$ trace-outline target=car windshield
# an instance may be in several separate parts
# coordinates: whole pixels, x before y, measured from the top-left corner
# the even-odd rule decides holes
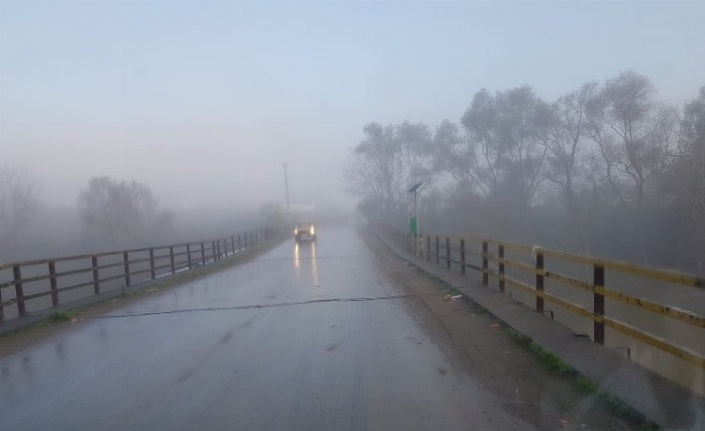
[[[532,430],[671,429],[705,430],[705,0],[0,0],[0,430],[100,429],[395,430],[522,429]]]

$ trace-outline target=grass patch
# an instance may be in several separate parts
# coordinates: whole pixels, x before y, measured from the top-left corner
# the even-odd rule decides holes
[[[50,315],[49,319],[48,320],[53,323],[63,322],[68,321],[70,321],[72,317],[66,312],[61,311],[63,312],[56,312]]]
[[[124,290],[120,293],[119,298],[123,299],[127,299],[139,296],[141,292],[142,291],[122,289]]]
[[[597,393],[599,389],[599,385],[590,379],[583,376],[577,376],[576,378],[575,385],[578,392],[584,395],[591,395]]]
[[[538,358],[541,363],[549,369],[557,372],[563,375],[575,376],[578,372],[575,370],[557,355],[545,349],[537,343],[532,341],[529,346],[529,350]]]
[[[609,392],[601,389],[598,383],[582,375],[559,357],[535,342],[529,337],[510,327],[505,327],[505,332],[510,339],[536,357],[541,364],[551,370],[572,380],[578,392],[586,396],[594,396],[597,402],[603,405],[607,411],[631,423],[641,430],[648,431],[656,430],[660,428],[633,408]]]
[[[447,291],[452,295],[456,295],[461,294],[461,292],[459,288],[455,286],[450,286],[449,284],[446,288]]]

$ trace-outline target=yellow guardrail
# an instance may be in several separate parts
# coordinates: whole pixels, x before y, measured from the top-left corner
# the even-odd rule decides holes
[[[573,313],[593,321],[594,326],[593,341],[604,345],[604,328],[609,327],[642,342],[669,353],[701,368],[705,368],[705,358],[702,353],[686,347],[677,345],[672,341],[651,333],[646,330],[620,321],[606,314],[605,298],[693,326],[699,330],[705,327],[705,316],[671,305],[625,293],[605,286],[605,272],[609,271],[627,275],[650,281],[664,282],[698,288],[705,288],[705,278],[695,275],[588,256],[536,246],[472,237],[450,237],[434,235],[423,235],[416,238],[397,229],[393,234],[404,245],[421,243],[422,257],[430,261],[432,257],[441,265],[445,266],[450,262],[461,268],[463,275],[467,267],[479,271],[483,277],[483,284],[487,286],[489,277],[498,279],[500,292],[504,292],[505,283],[535,296],[536,302],[536,311],[543,313],[544,299]],[[544,280],[552,280],[593,294],[593,309],[588,309],[544,290]],[[547,269],[544,257],[551,257],[552,266],[557,262],[570,262],[592,267],[593,279],[589,281]],[[532,285],[507,275],[506,268],[513,268],[535,277],[536,282]],[[466,249],[468,243],[482,244],[482,253]],[[450,251],[458,251],[456,257],[447,256],[447,240],[452,244]],[[482,259],[482,265],[475,265],[465,260],[469,258]],[[524,256],[531,264],[514,258]],[[512,260],[505,257],[506,251],[512,252]],[[436,254],[436,244],[440,245]]]

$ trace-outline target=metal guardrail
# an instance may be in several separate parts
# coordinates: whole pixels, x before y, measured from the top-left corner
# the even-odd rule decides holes
[[[605,326],[682,359],[705,370],[705,356],[701,353],[677,344],[665,338],[653,334],[646,330],[624,322],[606,314],[605,298],[616,301],[699,328],[705,328],[705,316],[667,304],[625,293],[605,286],[605,272],[610,271],[652,281],[659,281],[705,289],[705,278],[699,276],[577,254],[535,246],[478,238],[419,235],[415,236],[390,226],[382,226],[386,233],[411,254],[449,269],[453,263],[459,266],[461,274],[465,276],[467,268],[480,272],[482,276],[482,285],[489,286],[489,276],[497,279],[500,293],[505,293],[507,284],[533,295],[535,299],[535,311],[543,314],[546,300],[575,314],[593,321],[592,341],[605,345]],[[562,285],[591,292],[593,296],[593,308],[589,309],[553,294],[546,292],[543,286],[546,280],[556,281]],[[553,271],[545,265],[545,257],[551,257],[552,261],[575,263],[592,267],[592,280],[586,280]],[[514,268],[533,276],[536,282],[532,285],[507,275],[507,268]],[[504,255],[507,251],[528,256],[534,265],[508,258]],[[475,243],[476,248],[481,248],[482,252],[466,250],[469,243]],[[468,261],[468,256],[482,259],[477,265]],[[490,267],[490,262],[496,263],[496,270]],[[490,253],[491,248],[496,250],[496,254]]]
[[[123,280],[122,287],[128,287],[138,282],[153,280],[165,275],[173,275],[178,272],[204,266],[245,250],[271,237],[275,230],[266,228],[246,232],[215,240],[170,245],[155,247],[87,254],[5,264],[0,264],[0,283],[0,324],[5,321],[5,309],[15,306],[18,318],[28,314],[28,302],[51,296],[51,305],[43,309],[59,306],[62,302],[62,294],[82,288],[93,287],[92,294],[99,295],[103,286],[110,281]],[[31,283],[42,285],[31,293],[26,293],[24,287]],[[57,264],[74,268],[57,272]],[[25,271],[41,274],[29,276],[22,276]],[[60,287],[62,280],[68,282]],[[143,275],[139,280],[134,278]],[[138,270],[137,266],[145,267]]]

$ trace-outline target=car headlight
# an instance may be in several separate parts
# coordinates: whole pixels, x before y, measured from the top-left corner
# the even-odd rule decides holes
[[[298,234],[298,230],[299,229],[295,228],[294,233],[296,236]]]
[[[311,231],[310,229],[311,235],[313,235],[315,234],[315,227],[313,226],[311,226]]]

